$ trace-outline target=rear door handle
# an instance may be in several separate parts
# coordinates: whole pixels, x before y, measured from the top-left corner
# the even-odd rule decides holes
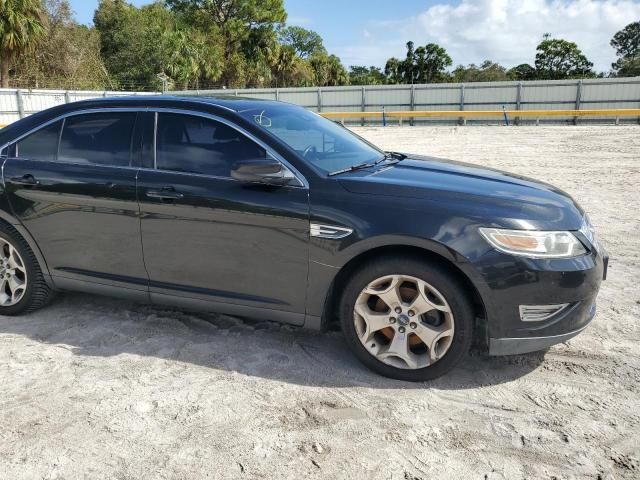
[[[164,200],[171,200],[180,199],[184,197],[183,193],[176,192],[172,187],[165,188],[158,190],[146,190],[146,197]]]
[[[29,174],[26,174],[21,177],[12,177],[8,180],[14,184],[28,186],[36,186],[40,184],[40,183],[33,175]]]

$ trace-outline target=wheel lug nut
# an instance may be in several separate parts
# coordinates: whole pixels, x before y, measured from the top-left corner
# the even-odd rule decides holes
[[[398,327],[400,328],[398,329],[400,333],[405,333],[405,328],[401,326],[402,327]]]
[[[416,313],[412,310],[409,310],[408,312],[408,316],[413,317],[415,314]]]
[[[402,311],[403,310],[399,307],[396,307],[395,310],[396,313],[400,314]]]
[[[417,327],[417,323],[413,322],[412,323],[411,321],[410,326],[412,329],[416,329]]]
[[[392,324],[396,323],[396,318],[392,317],[390,317],[389,320],[390,323]]]

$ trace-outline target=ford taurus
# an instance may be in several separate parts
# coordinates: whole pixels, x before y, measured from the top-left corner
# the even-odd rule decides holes
[[[0,131],[2,178],[0,197],[0,315],[16,315],[40,308],[59,290],[85,291],[192,309],[202,309],[320,329],[338,323],[353,354],[376,373],[413,382],[432,379],[454,368],[473,342],[493,355],[515,354],[544,349],[579,334],[594,317],[597,291],[606,273],[608,256],[597,240],[587,215],[571,197],[554,187],[527,178],[462,163],[380,149],[341,126],[302,108],[284,103],[236,98],[179,98],[164,96],[89,100],[55,107],[20,120]]]

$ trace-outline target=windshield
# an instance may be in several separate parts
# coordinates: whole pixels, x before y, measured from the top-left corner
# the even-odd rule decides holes
[[[274,105],[270,104],[263,108],[244,111],[238,113],[243,117],[254,122],[291,147],[308,161],[327,173],[341,170],[365,163],[372,163],[384,158],[384,153],[361,139],[342,126],[324,118],[303,108],[289,105]]]

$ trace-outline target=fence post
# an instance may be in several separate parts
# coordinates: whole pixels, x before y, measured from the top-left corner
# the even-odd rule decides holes
[[[465,107],[465,85],[461,83],[460,90],[460,103],[459,107],[460,111],[464,111]],[[461,116],[459,119],[459,124],[463,126],[467,125],[466,124],[466,117]]]
[[[578,80],[577,85],[576,97],[575,104],[575,110],[580,110],[581,105],[582,89],[582,80]],[[574,125],[578,125],[578,118],[576,115],[573,120]]]
[[[279,90],[276,86],[275,91],[275,100],[278,101],[279,101]]]
[[[16,90],[16,98],[19,117],[20,119],[24,118],[25,114],[24,107],[24,101],[22,93],[20,89]]]
[[[410,98],[410,109],[411,111],[415,111],[415,85],[411,83]],[[414,117],[410,117],[410,125],[414,127]],[[402,121],[402,117],[401,116],[400,122]]]
[[[323,108],[322,95],[321,87],[317,87],[317,106],[318,112],[322,112]]]
[[[362,85],[361,94],[361,111],[364,112],[366,111],[366,87]],[[361,120],[361,126],[365,126],[365,117],[363,116]]]
[[[69,103],[71,102],[70,98],[70,94],[68,90],[66,90],[64,94],[64,100],[65,104]]]
[[[517,85],[516,98],[516,110],[521,110],[522,89],[523,85],[520,81]],[[514,120],[514,124],[517,125],[521,124],[520,123],[520,117],[516,116]]]

